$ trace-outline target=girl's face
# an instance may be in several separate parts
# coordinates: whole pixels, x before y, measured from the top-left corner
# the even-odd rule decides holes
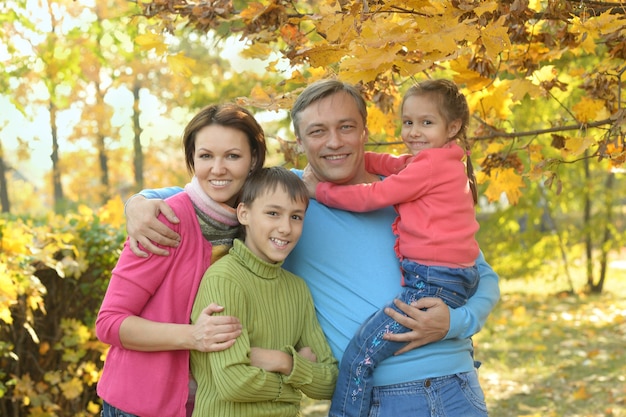
[[[237,129],[218,125],[210,125],[199,130],[196,135],[195,143],[194,162],[195,174],[204,192],[214,201],[234,206],[244,183],[254,162],[252,152],[246,134]]]
[[[461,121],[457,119],[448,124],[440,111],[437,102],[427,95],[420,96],[409,96],[405,101],[402,110],[402,123],[401,136],[403,141],[413,155],[424,149],[442,147],[450,141],[458,132],[461,126]]]

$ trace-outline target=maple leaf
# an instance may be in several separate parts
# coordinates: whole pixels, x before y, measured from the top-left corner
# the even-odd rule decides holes
[[[69,381],[60,383],[59,386],[61,389],[65,398],[72,400],[78,398],[82,394],[83,390],[83,384],[78,378],[74,377]]]
[[[155,48],[157,54],[164,54],[167,50],[167,46],[165,45],[163,36],[152,33],[148,33],[137,36],[133,41],[138,45],[140,50],[148,51]]]
[[[508,34],[508,28],[504,26],[505,16],[501,16],[497,22],[488,24],[481,32],[481,38],[486,50],[486,56],[495,61],[501,52],[509,50],[511,46],[510,40]]]
[[[573,156],[577,156],[582,154],[593,145],[596,143],[595,138],[586,136],[588,137],[572,137],[566,138],[564,146],[561,150],[561,152],[564,157]]]
[[[471,90],[479,90],[489,85],[493,81],[490,79],[482,76],[476,71],[469,69],[469,59],[466,57],[461,57],[449,62],[449,68],[456,73],[453,77],[453,80],[460,85],[464,85]]]
[[[572,109],[575,115],[577,120],[584,123],[600,119],[608,118],[609,115],[604,104],[603,100],[588,98],[590,97],[583,97],[578,103],[574,105]]]
[[[526,187],[521,176],[517,174],[513,168],[495,168],[491,170],[490,181],[485,194],[489,201],[492,202],[498,201],[503,193],[505,194],[510,204],[517,204],[522,193],[521,193],[520,189]]]
[[[192,75],[196,64],[195,60],[185,56],[182,52],[175,55],[167,55],[167,61],[169,66],[174,74],[179,75],[183,77],[188,77]]]
[[[257,42],[249,45],[239,53],[242,57],[252,59],[259,59],[264,60],[273,53],[273,49],[267,44]]]
[[[508,89],[511,94],[511,99],[514,101],[519,102],[527,95],[533,98],[539,97],[542,93],[542,91],[537,85],[533,84],[530,80],[526,79],[515,79],[508,82],[509,87]]]

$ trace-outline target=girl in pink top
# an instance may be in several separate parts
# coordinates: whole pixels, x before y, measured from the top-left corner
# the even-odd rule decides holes
[[[189,350],[207,352],[219,351],[231,347],[242,330],[238,320],[232,317],[211,317],[212,313],[222,311],[221,307],[213,304],[204,309],[195,324],[190,324],[190,316],[195,296],[203,274],[218,257],[225,254],[240,230],[235,211],[241,189],[247,177],[261,169],[264,163],[266,148],[263,130],[251,114],[244,108],[230,104],[204,107],[190,122],[183,133],[183,145],[187,167],[193,178],[184,191],[166,200],[180,221],[174,225],[161,215],[161,221],[181,235],[180,243],[166,256],[137,257],[131,252],[128,239],[115,267],[96,322],[96,332],[100,340],[111,345],[97,389],[98,394],[103,400],[103,417],[123,416],[160,417],[185,417],[193,408],[194,382],[190,377]]]
[[[402,139],[412,154],[398,157],[384,154],[366,153],[365,161],[367,171],[387,177],[382,181],[368,184],[338,185],[326,182],[317,184],[314,197],[320,202],[331,207],[360,212],[371,211],[394,205],[399,215],[392,227],[397,237],[395,251],[402,264],[404,290],[397,298],[409,304],[422,297],[441,297],[452,309],[461,306],[473,295],[478,285],[479,275],[474,263],[480,250],[474,236],[479,227],[475,217],[476,191],[471,163],[468,156],[466,166],[463,161],[467,153],[455,142],[464,140],[469,118],[469,109],[465,98],[454,83],[446,80],[429,80],[411,87],[404,96],[401,108],[402,118]],[[367,416],[369,412],[373,370],[377,364],[401,348],[401,343],[384,340],[383,335],[390,332],[401,333],[411,330],[392,320],[382,309],[365,322],[347,347],[342,359],[338,381],[331,405],[329,416]],[[391,302],[387,307],[397,308]]]

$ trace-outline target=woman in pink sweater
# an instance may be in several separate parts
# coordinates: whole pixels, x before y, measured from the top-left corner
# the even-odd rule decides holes
[[[402,118],[402,139],[412,154],[398,157],[384,154],[366,153],[365,164],[368,172],[386,176],[382,181],[368,184],[338,185],[326,182],[320,183],[310,175],[305,176],[308,188],[318,201],[328,206],[358,212],[371,211],[394,205],[399,215],[393,225],[393,230],[397,237],[395,251],[402,264],[404,290],[397,298],[409,304],[422,297],[440,297],[452,308],[460,307],[475,293],[480,276],[474,262],[480,251],[474,236],[479,227],[475,217],[476,190],[470,159],[464,164],[466,153],[456,142],[464,140],[469,118],[469,109],[465,98],[454,83],[446,80],[429,80],[411,87],[404,96],[401,108]],[[369,412],[373,370],[380,362],[402,348],[404,344],[383,339],[385,333],[403,333],[411,330],[391,319],[382,309],[366,321],[351,341],[343,355],[336,389],[333,397],[329,416],[367,416]],[[398,309],[391,302],[387,307]]]
[[[160,220],[181,235],[180,242],[167,256],[136,257],[131,251],[128,240],[115,267],[96,322],[96,332],[100,340],[111,345],[97,389],[98,394],[103,400],[103,416],[184,417],[193,408],[194,382],[190,377],[189,350],[206,352],[219,351],[232,346],[242,327],[234,317],[211,317],[214,312],[222,311],[222,307],[213,304],[205,308],[196,324],[190,324],[190,316],[195,296],[203,274],[214,261],[227,252],[240,230],[235,209],[241,189],[247,177],[261,169],[264,164],[266,149],[264,132],[250,112],[240,106],[225,104],[209,106],[201,110],[187,125],[182,138],[187,169],[194,176],[184,191],[166,200],[180,221],[174,225],[162,215]]]

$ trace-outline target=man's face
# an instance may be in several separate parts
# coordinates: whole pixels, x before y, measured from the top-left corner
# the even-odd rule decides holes
[[[347,92],[339,92],[313,103],[301,112],[299,126],[300,136],[296,139],[303,148],[309,164],[313,171],[320,180],[343,184],[354,184],[366,182],[366,173],[364,165],[364,145],[368,138],[368,133],[354,100]]]

